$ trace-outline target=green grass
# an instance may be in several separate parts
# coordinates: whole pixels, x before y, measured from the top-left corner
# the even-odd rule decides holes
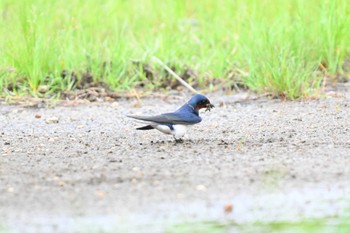
[[[208,89],[208,82],[217,79],[230,83],[237,77],[251,89],[261,93],[269,93],[293,99],[318,94],[324,77],[334,77],[343,72],[341,66],[350,52],[350,5],[347,0],[264,0],[260,1],[254,0],[196,0],[192,1],[180,0],[143,0],[119,0],[91,1],[72,0],[48,1],[44,0],[1,0],[0,8],[0,95],[38,94],[38,85],[47,85],[49,89],[47,96],[74,89],[75,78],[81,79],[84,73],[92,73],[95,82],[106,82],[113,90],[126,90],[132,88],[140,81],[146,79],[142,64],[147,64],[152,68],[155,80],[147,85],[147,89],[156,89],[167,76],[163,69],[151,61],[152,55],[157,57],[181,75],[188,67],[197,74],[201,89]],[[321,73],[318,69],[321,63],[324,67]],[[60,74],[66,70],[65,78]]]
[[[164,231],[167,233],[225,233],[232,232],[253,233],[257,232],[262,233],[328,233],[345,233],[350,232],[350,226],[349,219],[328,220],[322,219],[316,219],[312,220],[306,220],[295,222],[278,222],[264,223],[260,222],[252,224],[237,224],[233,222],[229,223],[207,222],[188,222],[171,226],[168,230]]]

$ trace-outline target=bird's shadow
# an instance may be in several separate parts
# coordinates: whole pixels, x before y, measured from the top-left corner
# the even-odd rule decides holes
[[[170,144],[177,145],[192,144],[194,143],[193,140],[185,140],[181,139],[178,139],[174,140],[163,140],[153,141],[153,139],[150,143],[153,145],[159,145]]]
[[[208,142],[208,140],[202,139],[178,139],[176,140],[164,140],[150,141],[150,144],[155,145],[165,145],[165,144],[169,145],[171,144],[175,146],[186,145],[200,144],[205,143],[207,144]]]

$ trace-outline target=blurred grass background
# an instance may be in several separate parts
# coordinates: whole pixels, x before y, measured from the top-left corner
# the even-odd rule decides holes
[[[325,81],[335,81],[348,78],[350,46],[350,5],[347,0],[234,0],[166,0],[162,1],[154,0],[107,0],[103,1],[63,0],[58,1],[34,0],[0,0],[0,95],[38,95],[40,85],[46,85],[45,96],[56,96],[63,92],[76,88],[76,82],[88,74],[93,81],[106,83],[114,91],[131,89],[141,81],[154,79],[145,86],[148,90],[158,89],[167,75],[163,68],[153,63],[151,57],[156,56],[180,75],[187,74],[188,81],[195,80],[200,89],[215,89],[215,84],[222,81],[227,84],[239,82],[253,90],[262,93],[269,93],[291,99],[311,96],[319,93]]]
[[[258,222],[254,223],[238,224],[234,222],[217,222],[213,221],[209,222],[185,222],[180,224],[176,224],[168,228],[165,232],[168,233],[226,233],[230,232],[253,233],[259,232],[260,233],[346,233],[350,231],[350,227],[349,216],[345,217],[338,216],[338,217],[329,218],[321,219],[308,219],[297,221],[292,221]]]

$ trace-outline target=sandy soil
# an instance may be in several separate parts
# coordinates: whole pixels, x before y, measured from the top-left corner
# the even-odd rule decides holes
[[[35,108],[1,105],[0,126],[1,155],[0,160],[0,226],[11,232],[91,232],[99,231],[112,232],[163,232],[176,223],[190,221],[232,221],[239,224],[261,221],[294,220],[302,218],[325,218],[344,214],[350,206],[350,99],[348,94],[335,95],[319,100],[288,102],[263,98],[247,98],[247,94],[227,95],[217,94],[207,95],[217,107],[210,112],[201,112],[203,121],[190,129],[190,140],[176,144],[170,136],[155,131],[138,131],[134,130],[140,123],[124,116],[128,114],[149,115],[176,110],[189,96],[171,96],[167,98],[145,98],[138,107],[134,100],[123,100],[113,103],[92,104],[73,107]]]

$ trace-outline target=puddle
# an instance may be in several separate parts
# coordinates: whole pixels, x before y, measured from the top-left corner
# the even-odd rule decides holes
[[[122,214],[108,215],[95,215],[74,217],[67,215],[51,215],[22,216],[18,218],[8,219],[5,232],[103,232],[191,232],[191,228],[199,232],[204,232],[199,229],[213,229],[209,232],[236,232],[236,230],[251,229],[246,226],[251,226],[270,229],[270,227],[287,226],[298,227],[298,223],[308,226],[318,225],[312,219],[333,219],[333,225],[342,224],[344,219],[350,220],[350,194],[349,189],[335,188],[329,188],[320,186],[311,188],[297,189],[282,193],[273,192],[269,193],[261,193],[254,196],[241,194],[232,199],[233,211],[227,214],[223,209],[225,202],[213,200],[209,203],[198,200],[190,203],[178,203],[148,206],[147,210],[142,210],[137,213]]]

